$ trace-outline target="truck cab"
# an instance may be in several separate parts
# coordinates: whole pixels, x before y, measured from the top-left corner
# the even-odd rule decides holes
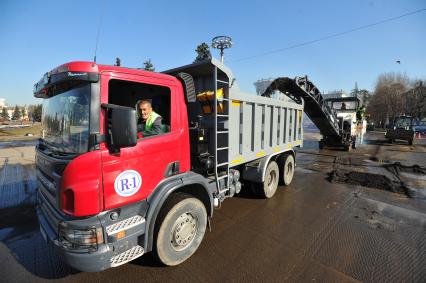
[[[169,266],[180,264],[194,254],[203,238],[214,207],[238,193],[243,186],[250,186],[263,197],[270,198],[276,193],[279,181],[288,186],[293,178],[295,163],[294,147],[303,145],[302,111],[304,102],[288,102],[241,93],[231,71],[219,61],[212,59],[187,65],[161,73],[155,73],[142,70],[97,64],[93,62],[72,62],[64,64],[45,74],[34,87],[34,96],[43,99],[42,124],[42,135],[36,147],[36,168],[38,185],[37,210],[41,233],[69,265],[81,271],[99,271],[124,264],[150,251],[160,263]],[[161,130],[152,135],[146,135],[140,122],[141,113],[138,106],[140,101],[145,101],[161,120]]]
[[[176,77],[139,70],[97,64],[90,62],[72,62],[60,66],[45,75],[34,87],[35,96],[43,99],[42,124],[42,136],[36,148],[36,165],[38,185],[38,213],[42,234],[54,244],[69,264],[80,270],[97,271],[124,263],[133,255],[141,254],[152,246],[152,237],[145,237],[145,231],[152,230],[158,211],[148,209],[154,204],[162,201],[167,188],[179,186],[184,180],[189,183],[201,177],[190,172],[189,138],[187,116],[183,85]],[[160,115],[167,130],[158,135],[138,138],[135,105],[141,99],[150,101],[154,111]],[[203,179],[196,181],[203,187],[197,192],[205,202],[206,212],[211,213],[211,190],[207,190],[208,185]],[[137,247],[123,255],[132,246]]]
[[[350,134],[352,141],[352,148],[355,148],[357,145],[362,143],[363,137],[366,131],[366,121],[362,116],[360,120],[357,116],[357,112],[360,107],[360,100],[356,97],[347,97],[329,98],[325,99],[325,104],[331,109],[335,112],[340,124],[341,130]]]

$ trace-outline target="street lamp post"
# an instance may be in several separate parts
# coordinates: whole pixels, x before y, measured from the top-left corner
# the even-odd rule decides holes
[[[224,60],[224,49],[227,49],[232,47],[232,40],[230,37],[226,36],[217,36],[212,39],[212,44],[211,46],[216,49],[219,49],[220,51],[221,59],[222,64]]]

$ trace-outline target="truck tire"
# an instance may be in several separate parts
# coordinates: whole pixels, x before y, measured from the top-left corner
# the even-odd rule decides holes
[[[413,139],[409,139],[411,140],[408,140],[408,143],[410,146],[413,145]]]
[[[282,183],[286,186],[290,185],[290,184],[292,181],[294,174],[295,167],[295,163],[294,158],[292,154],[287,154],[285,158],[285,160],[281,172],[282,179]]]
[[[204,205],[199,199],[187,194],[179,193],[171,196],[161,210],[156,223],[154,238],[154,243],[153,250],[155,258],[161,263],[167,266],[174,266],[183,262],[193,255],[201,243],[205,233],[207,222],[207,213]]]
[[[253,183],[255,190],[261,197],[266,198],[271,198],[276,192],[278,186],[279,176],[279,168],[276,162],[274,161],[270,161],[266,169],[265,176],[265,180],[261,183]]]

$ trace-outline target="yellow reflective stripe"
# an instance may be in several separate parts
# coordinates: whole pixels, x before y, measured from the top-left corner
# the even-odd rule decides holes
[[[265,155],[266,153],[263,151],[256,153],[256,157],[260,157]]]
[[[231,164],[235,164],[240,163],[244,161],[244,159],[245,158],[241,157],[240,158],[232,160],[231,163]]]
[[[241,101],[236,100],[232,100],[232,101],[231,105],[234,106],[240,106],[241,102]]]

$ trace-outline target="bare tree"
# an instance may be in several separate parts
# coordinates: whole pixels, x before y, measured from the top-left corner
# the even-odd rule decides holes
[[[367,108],[367,112],[375,122],[383,125],[392,122],[395,117],[402,114],[406,114],[405,111],[403,95],[411,86],[410,80],[406,74],[397,73],[391,72],[393,73],[383,73],[378,77],[373,95]]]

